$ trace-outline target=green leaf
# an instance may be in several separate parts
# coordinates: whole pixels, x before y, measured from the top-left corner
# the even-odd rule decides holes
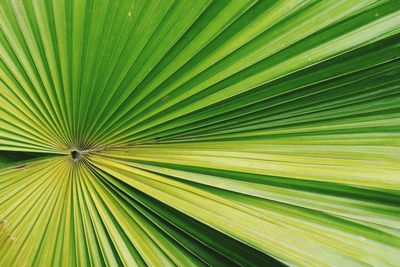
[[[266,1],[246,0],[240,1],[72,0],[5,0],[0,3],[0,266],[342,266],[400,266],[400,23],[400,2],[371,0],[349,1]]]

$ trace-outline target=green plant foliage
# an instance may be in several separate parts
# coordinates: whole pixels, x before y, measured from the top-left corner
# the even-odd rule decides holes
[[[216,1],[202,0],[2,0],[0,7],[0,266],[230,266],[400,266],[400,1],[364,0],[345,1],[333,0]]]

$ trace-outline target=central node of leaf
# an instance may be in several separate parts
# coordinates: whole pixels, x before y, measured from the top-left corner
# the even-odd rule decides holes
[[[77,159],[79,156],[79,152],[74,150],[75,151],[71,151],[71,156],[73,159]]]

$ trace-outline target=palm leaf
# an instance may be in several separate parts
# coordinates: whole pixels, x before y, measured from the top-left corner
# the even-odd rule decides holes
[[[6,0],[0,4],[0,266],[281,266],[400,266],[400,42],[400,2],[371,0],[349,1],[207,1],[180,1]]]

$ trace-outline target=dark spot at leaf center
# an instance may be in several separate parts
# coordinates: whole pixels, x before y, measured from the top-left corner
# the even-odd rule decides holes
[[[79,156],[79,152],[77,151],[71,151],[71,155],[73,159],[77,159]]]

